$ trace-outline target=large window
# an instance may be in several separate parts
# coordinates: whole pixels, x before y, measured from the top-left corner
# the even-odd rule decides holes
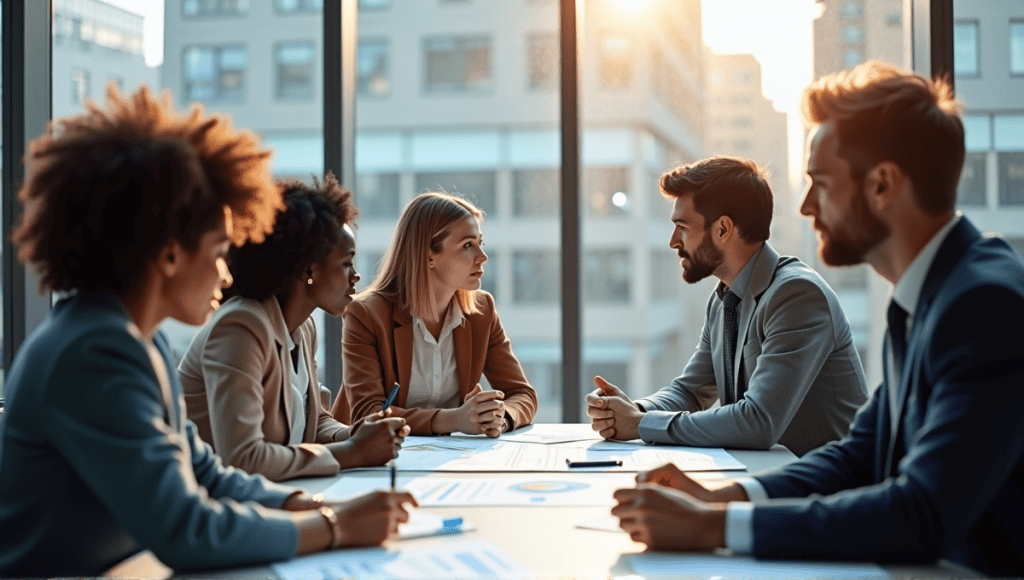
[[[444,191],[460,195],[470,200],[491,217],[498,214],[496,195],[496,175],[494,171],[474,171],[452,172],[425,172],[417,173],[415,177],[416,193],[421,193],[429,191]]]
[[[1024,20],[1010,22],[1010,71],[1012,75],[1024,76]]]
[[[183,0],[182,5],[182,12],[184,16],[193,18],[200,17],[223,16],[235,16],[248,14],[250,10],[250,0]]]
[[[360,40],[358,47],[357,69],[358,77],[357,81],[358,87],[358,94],[362,97],[385,97],[391,92],[391,84],[389,78],[388,47],[387,41],[383,39]]]
[[[559,52],[558,33],[531,33],[527,38],[528,87],[535,90],[556,88],[559,80]]]
[[[215,101],[236,102],[244,100],[246,96],[246,71],[248,64],[247,50],[242,46],[189,46],[184,51],[183,97],[185,101]]]
[[[607,33],[602,35],[599,42],[600,62],[600,78],[601,86],[608,88],[620,88],[625,87],[629,84],[630,76],[630,62],[631,58],[630,41],[627,35],[616,33]]]
[[[958,21],[954,24],[954,71],[957,76],[971,77],[980,75],[979,50],[979,26],[978,21],[972,20]]]
[[[429,93],[442,92],[479,92],[492,89],[491,37],[487,35],[462,36],[428,37],[423,41],[424,67],[423,74],[425,91]]]
[[[308,41],[286,42],[278,44],[275,51],[275,59],[277,71],[276,91],[277,97],[283,99],[311,99],[314,95],[314,70],[315,56],[313,43]]]

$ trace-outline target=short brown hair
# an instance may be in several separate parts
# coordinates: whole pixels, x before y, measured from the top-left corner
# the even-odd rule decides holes
[[[410,312],[413,317],[426,318],[437,318],[444,312],[435,312],[437,305],[432,292],[428,263],[429,251],[440,252],[452,226],[460,220],[470,216],[482,221],[483,212],[469,201],[459,196],[442,192],[427,192],[419,195],[407,205],[400,218],[391,243],[383,259],[379,275],[364,292],[377,292],[396,300],[400,307]],[[465,315],[479,312],[476,302],[477,289],[470,291],[458,289],[454,295]]]
[[[898,165],[908,176],[913,185],[918,204],[927,212],[937,215],[953,210],[965,156],[964,129],[959,113],[961,105],[954,99],[951,84],[938,78],[932,82],[917,74],[902,71],[886,63],[871,60],[850,70],[823,77],[804,90],[802,105],[803,118],[812,123],[835,122],[840,154],[850,164],[852,176],[860,182],[868,171],[880,162],[890,161]]]
[[[769,237],[773,210],[773,195],[767,180],[767,171],[754,161],[737,157],[717,156],[676,168],[662,175],[660,185],[663,195],[670,198],[692,195],[695,210],[703,216],[707,225],[726,214],[735,224],[742,239],[750,243],[766,241]]]
[[[112,85],[108,88],[106,109],[89,102],[87,113],[51,123],[44,134],[29,143],[26,180],[18,195],[24,206],[24,216],[12,235],[21,261],[31,263],[41,275],[41,286],[57,290],[112,290],[120,294],[141,280],[147,263],[174,238],[190,251],[195,249],[202,234],[216,226],[228,206],[233,216],[233,241],[260,240],[271,230],[275,211],[283,206],[280,193],[270,177],[270,151],[258,148],[258,138],[250,132],[236,132],[226,117],[205,116],[198,105],[187,116],[174,111],[167,91],[157,100],[145,86],[125,97]]]

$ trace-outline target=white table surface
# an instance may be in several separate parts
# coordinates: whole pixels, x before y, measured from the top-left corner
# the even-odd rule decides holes
[[[469,539],[487,539],[518,560],[538,578],[611,578],[629,576],[633,572],[620,561],[621,555],[644,551],[644,545],[632,541],[626,533],[580,529],[575,525],[608,515],[614,501],[610,498],[607,506],[578,507],[528,506],[419,508],[446,517],[459,516],[476,526],[475,530],[455,535],[387,542],[389,548],[416,548]],[[737,459],[748,467],[747,471],[703,472],[692,474],[699,479],[712,479],[752,474],[784,465],[797,458],[785,448],[777,445],[768,451],[729,450]],[[145,577],[169,578],[173,573],[147,551],[108,571],[107,576],[140,578]],[[362,478],[379,475],[379,472],[355,471],[332,477],[294,480],[286,483],[314,493],[322,491],[342,477]],[[937,567],[901,567],[886,567],[895,574],[934,577],[955,577],[958,571]],[[275,578],[273,572],[266,566],[214,572],[215,577],[244,578]],[[587,478],[604,478],[617,486],[628,487],[634,484],[635,473],[588,473]],[[498,478],[516,475],[497,473],[451,473],[421,472],[416,474],[431,477],[467,477]],[[597,437],[586,423],[573,427]],[[527,427],[543,431],[546,426],[542,424]],[[200,574],[196,577],[210,577],[212,574]]]

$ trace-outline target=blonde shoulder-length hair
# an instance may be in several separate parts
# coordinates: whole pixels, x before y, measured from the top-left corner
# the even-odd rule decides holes
[[[444,314],[444,309],[439,310],[434,288],[431,284],[428,265],[430,252],[438,253],[455,223],[470,215],[482,221],[484,213],[471,202],[461,197],[444,192],[429,192],[418,195],[407,205],[400,218],[390,245],[382,260],[381,268],[376,278],[364,293],[376,292],[394,300],[414,317],[435,320]],[[455,297],[464,314],[475,314],[479,312],[476,304],[477,290],[457,289]]]

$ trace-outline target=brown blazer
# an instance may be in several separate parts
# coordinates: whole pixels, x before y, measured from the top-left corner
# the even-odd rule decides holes
[[[333,408],[333,416],[342,422],[351,422],[380,410],[387,395],[397,381],[400,385],[399,393],[391,408],[393,415],[404,417],[414,435],[429,435],[431,422],[438,409],[405,408],[412,363],[414,334],[412,316],[392,300],[378,293],[362,294],[349,304],[344,314],[343,348],[344,366],[344,382]],[[506,336],[495,308],[494,299],[489,293],[481,291],[477,293],[478,314],[466,314],[464,322],[453,330],[453,334],[460,393],[463,398],[472,390],[484,375],[494,389],[503,391],[506,411],[512,422],[511,428],[530,424],[537,410],[537,394],[529,384]]]
[[[202,439],[208,442],[226,463],[252,473],[259,473],[274,481],[302,477],[335,475],[341,466],[323,445],[345,435],[345,426],[334,420],[322,405],[315,361],[316,329],[311,317],[300,326],[298,343],[309,374],[308,399],[305,409],[293,409],[288,370],[287,328],[277,298],[261,301],[235,296],[224,303],[194,338],[178,367],[189,418],[195,423]],[[289,445],[292,412],[305,412],[307,419],[301,445]]]

